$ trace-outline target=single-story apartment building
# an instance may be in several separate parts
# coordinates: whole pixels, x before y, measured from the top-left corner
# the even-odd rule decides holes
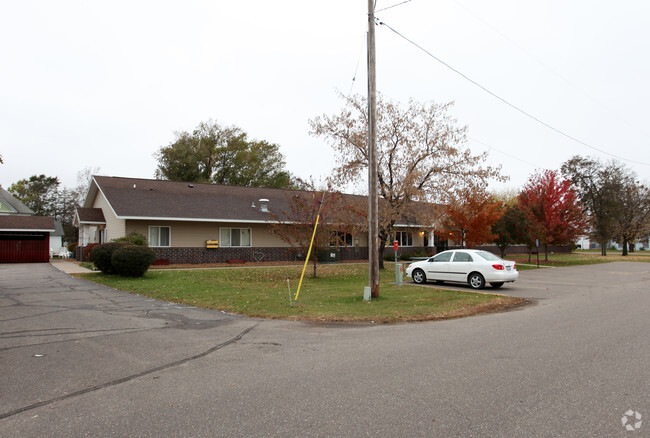
[[[77,210],[74,223],[79,229],[79,254],[83,254],[83,248],[98,243],[109,242],[133,233],[141,234],[147,237],[149,246],[155,250],[157,259],[175,264],[184,263],[218,263],[230,260],[265,261],[294,260],[302,256],[298,250],[272,232],[272,224],[285,223],[290,226],[283,214],[289,210],[290,198],[311,192],[268,188],[231,186],[121,177],[93,176],[83,207]],[[432,229],[414,224],[398,225],[402,250],[429,247],[435,253]],[[347,243],[338,249],[341,259],[368,259],[368,238],[366,233],[360,232],[342,239]],[[367,197],[353,195],[342,195],[349,200],[367,204]]]

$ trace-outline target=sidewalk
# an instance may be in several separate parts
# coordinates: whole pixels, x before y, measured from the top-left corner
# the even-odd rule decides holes
[[[81,273],[87,273],[98,272],[79,266],[77,263],[63,259],[51,259],[50,264],[61,271],[68,274]]]

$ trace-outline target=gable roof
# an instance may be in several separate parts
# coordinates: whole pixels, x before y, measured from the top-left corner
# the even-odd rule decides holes
[[[54,232],[55,230],[54,217],[36,216],[2,215],[0,215],[0,231],[21,231],[23,232],[27,231],[34,232]]]
[[[260,200],[264,199],[268,200],[268,208],[275,213],[288,209],[288,200],[291,194],[308,193],[310,192],[268,188],[231,186],[222,185],[116,177],[94,176],[84,207],[90,208],[98,192],[102,193],[117,217],[123,219],[164,219],[175,220],[267,223],[278,219],[261,210]]]
[[[10,207],[10,209],[15,210],[10,214],[27,215],[32,215],[35,213],[11,194],[0,186],[0,202],[4,203]]]
[[[314,192],[298,190],[234,186],[146,179],[102,176],[94,176],[83,208],[78,208],[76,217],[80,222],[104,224],[105,220],[101,209],[93,208],[93,204],[99,193],[103,194],[114,214],[120,219],[143,220],[164,220],[246,223],[265,223],[289,220],[282,212],[291,212],[290,201],[293,196],[313,196]],[[423,226],[416,223],[419,209],[432,209],[433,204],[413,202],[403,213],[399,226]],[[367,196],[343,194],[345,205],[367,206]],[[260,200],[267,200],[270,213],[262,211]],[[350,220],[358,220],[350,208]]]
[[[55,219],[54,222],[55,229],[53,233],[50,234],[53,236],[64,236],[65,232],[63,226],[63,222],[60,220]]]
[[[106,224],[105,220],[103,210],[99,208],[80,208],[78,207],[76,211],[75,223],[98,224]]]

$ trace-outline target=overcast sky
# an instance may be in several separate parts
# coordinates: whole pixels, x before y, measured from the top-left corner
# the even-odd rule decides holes
[[[154,152],[173,141],[175,131],[193,130],[199,122],[213,119],[224,125],[237,125],[254,138],[279,144],[290,172],[302,178],[327,176],[334,165],[332,151],[322,139],[309,136],[308,120],[318,115],[335,113],[344,105],[336,92],[366,94],[366,60],[367,1],[359,0],[110,1],[0,1],[0,156],[0,184],[4,187],[35,174],[58,176],[65,187],[75,187],[77,173],[87,167],[100,168],[103,175],[152,178],[156,167]],[[575,153],[607,159],[618,156],[644,179],[650,180],[649,114],[650,90],[650,2],[643,0],[598,1],[576,0],[525,2],[518,0],[415,0],[381,11],[404,0],[377,0],[377,18],[512,105],[604,153],[571,140],[534,121],[469,82],[382,25],[377,27],[377,88],[384,96],[405,103],[411,98],[420,101],[455,102],[452,112],[459,124],[469,126],[469,147],[477,153],[490,149],[489,164],[502,166],[502,172],[512,178],[506,186],[517,190],[536,169],[556,169]]]

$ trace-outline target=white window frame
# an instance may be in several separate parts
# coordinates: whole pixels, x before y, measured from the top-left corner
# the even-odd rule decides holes
[[[149,247],[171,247],[171,242],[172,238],[171,233],[171,227],[169,226],[149,226],[148,231],[148,241]],[[160,244],[155,245],[152,243],[151,236],[151,231],[154,227],[159,229],[158,234],[158,240],[160,240],[160,229],[164,228],[168,229],[168,239],[169,241],[167,245],[158,245]],[[161,242],[156,242],[159,243]]]
[[[221,247],[248,248],[253,246],[253,234],[251,228],[243,227],[221,227],[219,231],[219,246]],[[234,230],[238,230],[240,234],[239,241],[240,241],[240,245],[232,245],[232,234]],[[242,240],[242,230],[248,230],[249,244],[247,245],[241,245]],[[226,243],[222,237],[222,233],[226,232],[227,229],[229,232],[229,241]]]
[[[397,240],[400,247],[413,247],[413,233],[408,231],[396,231],[395,234],[395,240]],[[410,239],[410,243],[409,245],[409,241]]]
[[[354,236],[350,233],[339,231],[340,232],[331,231],[329,237],[329,247],[350,247],[354,246]],[[340,242],[343,241],[343,243]]]

